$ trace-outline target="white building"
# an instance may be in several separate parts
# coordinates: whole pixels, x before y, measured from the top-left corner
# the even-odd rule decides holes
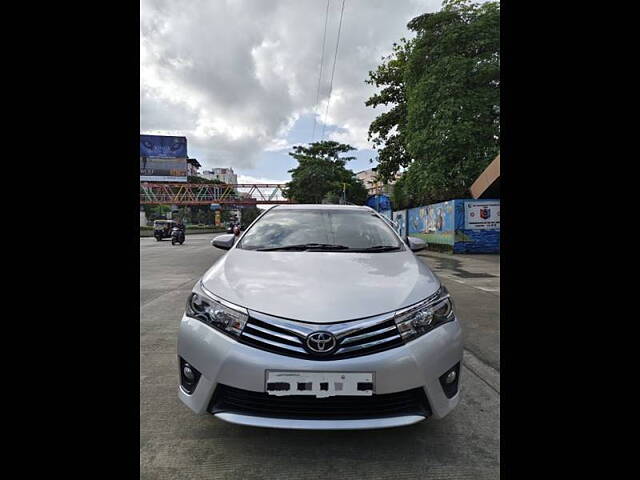
[[[199,174],[198,170],[201,166],[199,162],[196,159],[192,158],[187,158],[187,176],[199,176]]]
[[[218,180],[226,184],[237,184],[237,176],[234,172],[232,168],[215,168],[203,171],[200,176],[209,180]]]
[[[361,171],[356,173],[356,178],[361,180],[367,189],[369,195],[385,194],[390,195],[393,190],[393,186],[403,173],[399,172],[394,179],[387,184],[384,184],[377,180],[377,175],[374,167],[367,170]]]

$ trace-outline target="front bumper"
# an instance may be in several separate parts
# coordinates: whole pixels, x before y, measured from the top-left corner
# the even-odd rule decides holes
[[[197,414],[206,414],[217,386],[220,384],[252,392],[265,392],[265,370],[375,372],[375,394],[389,394],[419,388],[424,389],[433,418],[443,418],[459,403],[459,391],[449,399],[445,394],[439,380],[440,376],[462,360],[462,336],[458,320],[443,325],[417,339],[399,347],[369,355],[332,361],[319,361],[283,356],[245,345],[197,320],[183,316],[180,327],[178,345],[178,355],[198,370],[201,376],[193,393],[189,395],[179,386],[179,398]],[[262,427],[308,429],[349,429],[382,428],[412,424],[426,417],[418,415],[407,415],[379,418],[326,420],[275,418],[265,416],[245,415],[234,412],[217,412],[215,416],[229,422]]]

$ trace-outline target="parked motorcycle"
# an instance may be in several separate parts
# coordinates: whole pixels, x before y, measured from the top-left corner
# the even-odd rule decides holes
[[[173,227],[171,239],[172,245],[176,245],[174,244],[178,243],[181,245],[184,243],[185,239],[185,234],[183,230],[177,227]]]

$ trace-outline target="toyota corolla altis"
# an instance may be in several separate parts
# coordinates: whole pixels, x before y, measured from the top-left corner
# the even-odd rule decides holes
[[[362,429],[400,426],[447,415],[458,403],[460,374],[463,347],[460,325],[447,289],[414,252],[425,247],[424,241],[411,237],[401,238],[386,219],[368,207],[327,205],[278,205],[264,212],[237,241],[235,235],[220,235],[211,244],[228,251],[197,282],[187,300],[179,331],[178,354],[180,373],[179,398],[197,414],[212,414],[225,421],[252,426],[303,429]]]

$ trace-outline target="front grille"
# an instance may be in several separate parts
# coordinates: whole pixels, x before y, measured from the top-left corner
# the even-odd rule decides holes
[[[392,316],[382,316],[358,321],[324,325],[315,325],[279,319],[261,314],[252,313],[247,322],[240,337],[242,342],[257,348],[284,355],[313,360],[335,360],[371,354],[397,347],[404,344]],[[326,331],[334,334],[337,340],[337,344],[333,351],[323,354],[318,354],[307,349],[306,344],[306,336],[317,331]]]
[[[209,406],[209,412],[213,414],[224,412],[273,418],[342,420],[351,419],[365,419],[414,415],[430,417],[432,413],[429,403],[423,389],[419,388],[396,393],[366,396],[337,396],[325,398],[317,398],[313,396],[296,395],[288,396],[276,396],[265,393],[249,391],[219,384],[216,389]]]

